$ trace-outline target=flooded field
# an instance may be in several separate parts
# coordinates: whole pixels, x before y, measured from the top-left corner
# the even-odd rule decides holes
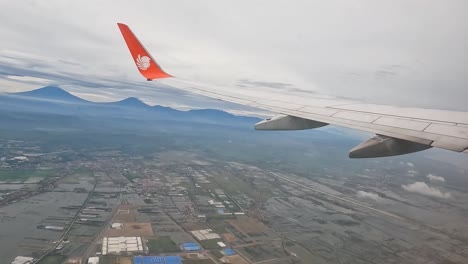
[[[87,197],[87,193],[61,192],[47,192],[29,198],[24,200],[4,207],[0,209],[0,227],[1,233],[0,238],[0,255],[4,261],[10,261],[19,255],[33,256],[51,247],[54,241],[60,237],[63,232],[43,229],[38,229],[37,226],[43,225],[66,226],[73,217],[77,210],[61,208],[73,205],[80,206]]]

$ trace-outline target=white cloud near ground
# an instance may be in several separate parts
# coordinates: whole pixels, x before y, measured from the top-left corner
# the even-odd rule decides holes
[[[360,198],[371,199],[376,201],[380,199],[379,195],[375,193],[362,191],[358,191],[357,194],[358,197]]]
[[[429,196],[447,199],[451,197],[451,195],[449,192],[445,192],[445,193],[436,188],[428,186],[425,182],[413,182],[415,183],[404,185],[402,185],[402,188],[407,191],[424,195]]]
[[[426,176],[430,181],[437,182],[445,182],[445,178],[441,176],[438,176],[433,174],[429,174]]]

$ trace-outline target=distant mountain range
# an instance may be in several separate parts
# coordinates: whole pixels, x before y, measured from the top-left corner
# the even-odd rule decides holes
[[[119,118],[142,120],[172,120],[207,123],[219,123],[224,125],[229,124],[235,125],[240,123],[245,124],[252,124],[258,122],[260,119],[253,117],[239,116],[233,115],[224,111],[212,109],[201,109],[186,111],[182,111],[167,107],[157,105],[153,106],[147,105],[139,99],[134,97],[130,97],[120,101],[100,103],[88,101],[73,95],[58,87],[52,86],[47,86],[35,90],[24,92],[16,93],[0,96],[0,111],[6,112],[25,113],[57,114],[63,116],[75,116],[84,117],[89,116],[96,117]]]

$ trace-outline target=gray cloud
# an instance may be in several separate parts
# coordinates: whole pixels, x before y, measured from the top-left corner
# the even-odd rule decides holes
[[[242,80],[238,80],[236,86],[244,88],[250,88],[255,90],[259,90],[259,88],[263,90],[270,88],[272,89],[281,90],[286,94],[289,92],[303,93],[312,94],[316,95],[315,94],[317,93],[311,90],[296,88],[293,84],[288,83],[274,82],[263,81],[259,81],[244,79],[240,79]]]
[[[15,92],[34,89],[47,85],[57,85],[78,96],[91,101],[113,101],[120,100],[127,97],[136,97],[140,98],[145,102],[151,105],[155,104],[172,107],[178,109],[211,108],[222,109],[237,114],[246,114],[258,116],[267,116],[272,115],[264,111],[235,104],[198,96],[179,90],[170,88],[158,82],[136,81],[135,82],[124,79],[114,79],[107,76],[102,76],[94,74],[86,74],[76,71],[77,64],[61,60],[55,60],[44,58],[33,58],[32,63],[25,53],[6,56],[0,56],[0,71],[6,74],[0,74],[0,90],[5,88],[4,84],[8,81],[13,81],[9,83],[15,89],[5,89],[9,92]],[[62,69],[59,71],[50,71],[50,67],[56,67]],[[17,89],[15,87],[26,87]],[[8,62],[4,59],[8,57]]]
[[[281,89],[287,89],[293,87],[293,85],[288,83],[273,82],[259,81],[254,81],[246,79],[242,79],[237,82],[241,85],[252,86],[269,87],[270,88]]]
[[[466,103],[468,79],[467,56],[468,37],[466,33],[468,1],[408,1],[404,0],[386,1],[315,1],[297,0],[293,6],[287,1],[252,1],[242,0],[233,2],[217,1],[141,1],[137,2],[104,0],[98,2],[49,0],[45,1],[4,1],[0,10],[2,45],[0,64],[0,72],[10,75],[17,74],[48,79],[62,85],[73,85],[76,91],[89,86],[100,89],[111,89],[116,97],[127,96],[116,86],[120,83],[147,97],[142,100],[155,100],[148,84],[138,75],[116,26],[116,22],[127,22],[164,68],[173,75],[216,84],[236,84],[238,80],[258,80],[278,89],[296,89],[370,101],[380,103],[425,107],[468,110]],[[179,97],[178,103],[196,106],[199,102],[192,97]],[[159,94],[158,100],[166,100],[163,95],[175,95],[153,87]],[[22,62],[10,53],[27,55]],[[17,88],[8,88],[0,87],[0,91],[10,91]],[[175,104],[174,97],[168,97],[168,101]],[[101,81],[93,86],[97,78]]]
[[[447,199],[451,197],[451,195],[449,192],[445,192],[445,193],[436,188],[428,186],[425,182],[413,182],[415,183],[404,185],[402,185],[402,188],[407,191],[424,195],[429,196]]]
[[[391,77],[397,75],[397,72],[393,71],[385,70],[379,70],[375,72],[376,76],[381,77]]]

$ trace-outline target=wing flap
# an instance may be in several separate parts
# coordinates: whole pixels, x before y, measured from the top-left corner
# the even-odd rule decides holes
[[[306,112],[304,113],[311,112],[316,113],[320,115],[328,116],[332,116],[338,112],[339,110],[327,108],[323,108],[312,106],[306,106],[298,110],[300,112]]]
[[[419,121],[403,118],[385,116],[381,116],[381,117],[374,121],[373,123],[375,124],[387,126],[392,127],[402,128],[411,130],[422,131],[430,125],[430,123],[421,121]]]
[[[428,126],[425,130],[425,132],[437,134],[441,135],[445,135],[460,138],[468,138],[468,127],[465,127],[457,125],[450,125],[435,123],[433,123]]]
[[[451,111],[445,110],[427,109],[421,108],[403,107],[384,105],[370,104],[366,104],[358,103],[356,104],[350,104],[346,105],[336,106],[334,108],[345,110],[379,114],[389,116],[402,117],[425,120],[430,120],[435,122],[463,124],[468,124],[468,112]]]
[[[367,123],[371,123],[378,119],[381,115],[369,114],[371,113],[356,112],[344,111],[340,111],[331,116],[334,117],[349,120],[357,121]]]
[[[457,152],[462,152],[468,149],[468,141],[465,139],[443,136],[435,134],[436,137],[439,136],[431,145],[431,146],[445,149]]]

